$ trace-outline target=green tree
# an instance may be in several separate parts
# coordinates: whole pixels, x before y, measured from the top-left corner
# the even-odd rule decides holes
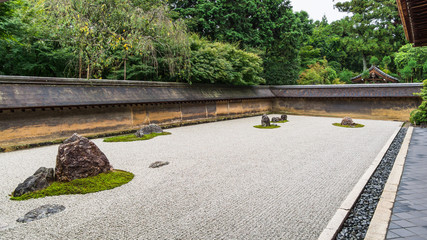
[[[422,104],[415,110],[411,112],[410,116],[410,120],[413,124],[418,125],[427,125],[427,80],[425,80],[423,86],[424,86],[422,90],[418,95],[422,98]]]
[[[303,71],[300,75],[300,77],[297,82],[301,85],[308,85],[329,84],[343,84],[340,81],[336,72],[333,68],[328,65],[328,61],[325,59],[322,60],[309,66],[309,68]]]
[[[200,38],[195,35],[191,38],[191,48],[192,52],[191,57],[190,81],[193,82],[226,84],[233,85],[255,85],[265,83],[265,81],[261,76],[263,70],[262,65],[262,59],[254,53],[249,53],[239,49],[233,45],[228,43],[212,42]]]
[[[22,0],[20,1],[9,1],[5,3],[0,3],[0,7],[3,4],[9,4],[9,8],[13,10],[8,17],[6,25],[8,26],[6,37],[0,38],[0,71],[1,74],[12,75],[44,76],[64,76],[67,67],[67,63],[73,58],[68,48],[62,48],[58,42],[52,36],[51,29],[47,28],[43,22],[38,21],[39,17],[44,14],[43,7],[39,1],[28,1]]]
[[[294,14],[290,5],[290,0],[268,0],[264,1],[248,0],[239,1],[221,0],[203,0],[199,1],[187,0],[169,0],[170,5],[180,18],[186,19],[189,30],[198,33],[198,34],[211,40],[223,41],[231,43],[238,43],[242,49],[257,48],[263,52],[262,57],[264,61],[264,77],[268,84],[293,84],[298,77],[299,65],[299,50],[304,35],[304,31],[310,31],[310,21],[307,14],[302,13]]]
[[[398,71],[401,75],[406,81],[413,81],[418,82],[422,81],[425,73],[424,69],[424,65],[427,60],[427,47],[414,47],[410,44],[402,46],[399,50],[395,55],[394,61],[397,67]]]
[[[370,60],[370,64],[372,65],[376,65],[376,67],[379,63],[379,59],[375,56],[372,56]]]
[[[326,19],[321,21],[317,21],[313,24],[314,28],[311,35],[308,33],[308,40],[304,42],[304,46],[300,49],[301,63],[301,68],[303,69],[307,68],[307,64],[311,64],[320,60],[324,57],[330,61],[330,63],[336,62],[341,65],[340,69],[335,70],[340,71],[342,67],[349,69],[353,71],[357,71],[361,69],[362,64],[356,60],[360,57],[355,52],[347,51],[347,47],[342,40],[348,35],[344,30],[343,26],[345,23],[345,19],[330,23],[329,25]]]
[[[367,60],[369,56],[383,56],[395,51],[405,43],[403,28],[401,24],[396,4],[394,0],[367,0],[363,1],[357,0],[342,2],[338,2],[334,5],[339,11],[344,12],[351,13],[352,17],[347,17],[344,21],[340,21],[347,35],[341,39],[346,47],[346,51],[360,54],[359,58],[363,64],[363,70],[367,70]]]
[[[83,74],[87,77],[104,78],[112,75],[109,73],[123,71],[123,78],[127,79],[126,70],[128,57],[132,62],[143,66],[130,68],[133,72],[129,75],[134,77],[138,76],[144,79],[157,80],[156,77],[166,81],[174,78],[178,81],[177,73],[188,64],[189,50],[188,36],[184,24],[179,21],[172,21],[168,16],[168,8],[162,5],[155,5],[148,9],[147,1],[115,0],[98,0],[94,1],[84,0],[59,1],[47,0],[46,5],[47,16],[44,20],[55,33],[62,45],[73,49],[73,53],[79,60],[76,65],[81,78]]]
[[[382,61],[383,67],[386,69],[388,69],[389,64],[392,62],[391,57],[389,56],[385,56]]]
[[[352,82],[351,83],[351,78],[352,78],[357,75],[353,72],[347,69],[345,69],[339,73],[338,76],[341,82],[348,83],[346,84],[351,84]]]
[[[4,38],[8,35],[10,24],[11,26],[10,21],[12,17],[13,13],[13,3],[11,2],[0,2],[0,38]]]

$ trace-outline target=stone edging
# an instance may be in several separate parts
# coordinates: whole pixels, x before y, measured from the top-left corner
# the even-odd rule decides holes
[[[399,127],[392,135],[378,154],[372,163],[365,172],[343,202],[319,237],[318,240],[331,240],[337,235],[350,211],[362,192],[365,186],[373,174],[393,141],[401,129]]]
[[[413,131],[413,127],[409,127],[408,132],[405,137],[398,155],[397,156],[392,170],[387,181],[373,217],[366,235],[364,240],[377,240],[386,239],[387,231],[391,216],[398,188],[404,168],[405,161]]]

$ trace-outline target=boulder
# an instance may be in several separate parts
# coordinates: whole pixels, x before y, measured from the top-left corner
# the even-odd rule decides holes
[[[43,189],[47,187],[54,181],[55,181],[55,175],[54,170],[55,169],[51,168],[40,167],[33,175],[29,177],[22,183],[20,183],[14,191],[13,194],[14,197],[18,197],[26,193],[31,192],[32,192]]]
[[[163,131],[161,127],[155,124],[151,124],[143,127],[135,133],[135,137],[136,136],[140,138],[147,134],[156,133],[162,133]]]
[[[283,120],[279,117],[272,117],[271,122],[279,122]]]
[[[59,147],[56,163],[55,174],[57,180],[65,182],[97,175],[101,173],[105,173],[111,171],[113,169],[104,153],[90,140],[75,133],[73,136],[66,140]]]
[[[150,164],[149,168],[158,168],[169,164],[169,162],[165,161],[157,161],[155,162],[151,164]]]
[[[270,126],[270,120],[269,118],[265,113],[262,117],[261,121],[261,125],[264,127]]]
[[[284,114],[282,115],[281,116],[282,121],[286,121],[287,119],[287,115]]]
[[[51,204],[47,204],[32,210],[24,215],[24,217],[22,217],[16,220],[18,222],[25,223],[44,218],[49,217],[49,216],[60,212],[64,210],[65,210],[65,206],[61,205]]]
[[[348,117],[344,117],[342,121],[341,120],[341,125],[345,125],[350,126],[356,125],[355,124],[352,119],[353,118]]]

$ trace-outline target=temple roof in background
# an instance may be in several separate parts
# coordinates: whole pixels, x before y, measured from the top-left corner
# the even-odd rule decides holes
[[[369,77],[365,79],[362,78],[362,74],[358,75],[350,80],[354,83],[396,83],[400,82],[400,80],[390,75],[385,73],[377,67],[372,65],[369,69]]]

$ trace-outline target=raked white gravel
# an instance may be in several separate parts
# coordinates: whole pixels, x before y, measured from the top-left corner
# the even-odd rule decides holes
[[[365,124],[365,128],[349,129],[331,126],[342,119],[298,116],[289,116],[290,122],[283,124],[277,129],[257,129],[252,127],[259,124],[261,117],[255,117],[168,129],[172,135],[158,137],[152,140],[126,143],[105,143],[100,139],[93,140],[108,157],[113,167],[133,172],[136,176],[131,182],[116,189],[91,194],[62,196],[23,201],[11,201],[8,196],[20,182],[35,172],[40,166],[54,167],[58,145],[0,154],[0,239],[305,239],[316,239],[347,195],[374,159],[394,131],[400,127],[401,122],[362,120],[354,120],[358,123]],[[16,219],[35,208],[48,203],[65,205],[65,211],[44,219],[25,224],[17,223]],[[170,161],[169,165],[156,169],[147,168],[153,161]]]

